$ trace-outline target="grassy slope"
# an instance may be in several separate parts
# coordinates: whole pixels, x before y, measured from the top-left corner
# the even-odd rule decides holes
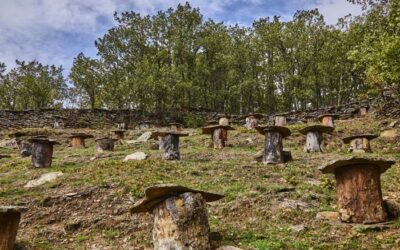
[[[369,230],[363,227],[315,219],[319,211],[334,211],[336,201],[333,177],[319,174],[317,167],[328,160],[346,154],[346,148],[340,144],[340,137],[355,131],[379,132],[379,122],[369,119],[339,121],[336,133],[324,137],[328,145],[325,154],[306,154],[302,152],[304,137],[297,132],[300,126],[291,126],[292,136],[285,140],[285,148],[292,150],[294,160],[285,165],[267,166],[253,161],[253,155],[263,147],[263,136],[240,129],[229,134],[231,146],[219,152],[208,148],[209,136],[199,135],[199,130],[193,130],[195,135],[181,139],[181,162],[161,161],[159,151],[150,150],[150,142],[133,146],[118,146],[110,158],[89,161],[94,152],[93,142],[89,140],[89,148],[82,150],[67,148],[65,144],[55,148],[53,167],[48,169],[31,169],[29,157],[22,159],[11,149],[0,149],[0,153],[12,153],[12,159],[0,159],[0,204],[26,205],[30,209],[23,216],[18,237],[19,243],[29,249],[84,249],[89,248],[112,249],[143,249],[151,246],[151,216],[146,214],[130,215],[129,208],[143,193],[144,188],[155,183],[177,183],[200,189],[224,193],[226,197],[220,201],[209,204],[209,219],[213,237],[218,244],[235,245],[244,249],[345,249],[373,249],[399,247],[400,220],[395,221],[385,230]],[[399,200],[400,182],[399,163],[382,175],[383,196]],[[371,143],[376,155],[400,159],[399,144],[389,140],[377,139]],[[51,171],[62,171],[65,175],[56,181],[28,190],[23,187],[27,181]],[[151,155],[150,159],[140,162],[122,162],[123,156],[141,150]],[[65,140],[64,131],[48,131],[61,140]],[[246,138],[252,138],[253,143],[247,143]]]

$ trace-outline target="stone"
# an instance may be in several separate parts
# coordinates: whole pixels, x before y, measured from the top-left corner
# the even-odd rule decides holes
[[[393,128],[396,127],[397,123],[398,125],[398,121],[396,120],[392,122],[389,124],[389,127]]]
[[[27,183],[24,187],[26,188],[30,188],[39,186],[51,181],[52,181],[58,178],[59,177],[63,176],[63,173],[61,172],[51,172],[42,175],[37,179],[32,180]]]
[[[323,220],[335,221],[339,220],[339,214],[338,212],[330,211],[324,211],[317,213],[316,218],[316,219]]]
[[[128,155],[124,158],[124,161],[135,160],[139,160],[137,161],[144,160],[148,157],[147,156],[144,152],[135,152],[135,153]]]
[[[139,137],[135,140],[129,140],[125,142],[128,144],[136,144],[146,142],[152,137],[152,132],[148,131],[149,132],[145,132]]]
[[[17,140],[14,138],[12,139],[0,141],[0,148],[8,148],[17,149],[18,147]]]
[[[380,137],[387,138],[388,138],[392,139],[400,136],[400,130],[398,129],[388,129],[390,130],[385,130],[381,132]]]

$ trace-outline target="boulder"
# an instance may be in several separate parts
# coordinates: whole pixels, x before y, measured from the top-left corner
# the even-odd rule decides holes
[[[30,188],[42,185],[46,183],[54,180],[58,178],[59,177],[63,176],[63,173],[61,172],[51,172],[42,175],[37,179],[32,180],[27,183],[24,187],[26,188]]]
[[[135,153],[128,155],[125,157],[124,161],[135,160],[144,160],[148,157],[147,156],[144,152],[135,152]]]

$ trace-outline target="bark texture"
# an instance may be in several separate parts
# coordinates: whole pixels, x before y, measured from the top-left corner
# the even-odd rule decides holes
[[[275,125],[278,126],[287,126],[287,121],[286,117],[282,116],[276,116],[275,119]]]
[[[246,122],[245,127],[250,130],[252,129],[256,129],[254,128],[257,127],[258,121],[258,119],[254,117],[247,117],[245,121]]]
[[[96,141],[96,152],[99,153],[106,151],[113,151],[114,149],[114,140],[112,139],[101,139]]]
[[[322,137],[320,133],[316,131],[309,131],[307,134],[306,138],[306,142],[305,149],[304,147],[305,152],[321,152]]]
[[[178,160],[180,159],[179,142],[179,136],[171,134],[167,134],[166,136],[160,138],[159,150],[163,151],[162,159],[167,160]]]
[[[326,116],[322,118],[322,124],[327,126],[334,127],[334,118],[331,116]]]
[[[369,141],[367,138],[356,138],[351,141],[350,144],[349,152],[360,153],[368,153],[372,152]]]
[[[52,163],[53,149],[53,144],[47,143],[40,143],[34,142],[32,145],[32,164],[33,166],[38,168],[43,167],[50,167]]]
[[[282,136],[279,132],[267,131],[266,130],[265,137],[265,144],[263,158],[263,163],[266,164],[273,164],[282,163],[284,162],[283,145],[282,140]]]
[[[338,207],[341,220],[345,222],[360,223],[376,223],[386,221],[388,217],[383,204],[381,189],[380,176],[379,169],[375,166],[352,166],[348,167],[344,167],[340,168],[335,171],[337,196],[338,198]]]
[[[222,128],[218,128],[213,131],[213,136],[212,136],[214,148],[217,149],[221,149],[225,147],[226,146],[227,138],[227,130],[226,130]]]
[[[85,138],[81,137],[72,137],[71,140],[71,146],[74,148],[84,148],[85,146]]]
[[[154,215],[153,238],[154,249],[159,250],[206,250],[211,249],[209,235],[209,226],[205,201],[199,193],[191,193],[187,192],[176,197],[169,197],[153,210]]]
[[[21,216],[21,213],[17,212],[6,212],[4,213],[0,213],[0,249],[3,250],[13,250],[18,229]]]

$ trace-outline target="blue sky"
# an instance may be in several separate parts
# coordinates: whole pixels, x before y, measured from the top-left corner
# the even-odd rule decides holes
[[[0,0],[0,62],[5,62],[9,68],[13,66],[16,59],[23,60],[31,60],[36,59],[45,64],[63,65],[65,69],[64,75],[68,75],[73,59],[79,52],[83,52],[87,55],[96,56],[94,41],[114,25],[112,13],[131,10],[144,14],[152,14],[159,10],[164,10],[186,1],[172,0],[43,0]],[[338,18],[350,14],[357,15],[361,13],[360,7],[351,4],[344,0],[201,0],[188,1],[194,7],[199,7],[205,18],[210,18],[230,24],[238,23],[244,25],[251,24],[253,20],[263,17],[276,15],[281,16],[283,20],[289,20],[297,10],[318,8],[325,17],[328,23],[334,24]]]

